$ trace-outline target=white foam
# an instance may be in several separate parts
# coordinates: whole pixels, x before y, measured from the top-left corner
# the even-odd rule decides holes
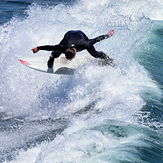
[[[106,11],[106,9],[108,9],[107,12],[111,15],[108,15],[113,17],[114,20],[114,15],[118,13],[119,14],[130,17],[132,16],[136,16],[140,17],[144,15],[144,16],[153,20],[163,20],[163,14],[162,12],[163,4],[162,0],[142,0],[141,2],[139,1],[126,0],[120,1],[119,0],[115,1],[111,0],[107,1],[108,0],[96,1],[96,2],[92,0],[86,1],[88,0],[81,0],[80,3],[89,11],[93,11],[91,10],[95,11],[93,12],[102,11],[104,7]],[[111,17],[107,18],[109,19]]]

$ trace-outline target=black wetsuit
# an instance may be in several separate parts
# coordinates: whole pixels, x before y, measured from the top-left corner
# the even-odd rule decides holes
[[[53,51],[52,54],[53,57],[56,58],[57,58],[69,48],[75,48],[77,51],[78,52],[86,49],[93,57],[98,58],[106,59],[107,57],[108,56],[104,53],[100,51],[96,51],[93,45],[97,42],[98,42],[109,37],[109,35],[108,34],[99,36],[93,39],[89,39],[82,31],[78,30],[77,31],[71,30],[66,33],[64,37],[58,45],[51,46],[51,45],[42,46],[36,47],[39,49],[37,50],[42,50]]]

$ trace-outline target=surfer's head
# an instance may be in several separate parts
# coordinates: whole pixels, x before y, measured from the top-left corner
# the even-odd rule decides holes
[[[66,59],[71,60],[74,58],[75,58],[75,57],[77,50],[74,48],[68,48],[65,52]]]

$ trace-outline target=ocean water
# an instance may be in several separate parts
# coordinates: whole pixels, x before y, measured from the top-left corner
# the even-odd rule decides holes
[[[159,163],[163,163],[163,48],[163,4],[162,0],[93,0],[4,0],[0,0],[0,69],[1,73],[0,90],[0,162],[7,163],[88,163]],[[104,67],[97,66],[93,63],[86,64],[77,69],[74,75],[56,75],[39,72],[28,68],[19,63],[17,59],[34,55],[31,50],[35,46],[51,44],[52,45],[59,43],[67,31],[74,29],[81,29],[90,39],[106,33],[111,29],[115,30],[114,36],[95,44],[95,48],[109,54],[115,59],[118,64],[116,69],[108,66]],[[40,51],[37,55],[50,54],[48,51]],[[89,55],[86,50],[77,54],[80,55]]]

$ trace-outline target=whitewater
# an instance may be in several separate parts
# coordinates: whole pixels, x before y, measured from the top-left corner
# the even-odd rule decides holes
[[[74,163],[91,162],[95,163],[104,162],[115,163],[124,162],[159,163],[163,162],[163,99],[162,95],[163,87],[163,48],[162,44],[163,40],[163,2],[160,0],[116,0],[102,0],[98,1],[88,0],[71,0],[57,1],[51,0],[45,1],[31,0],[29,1],[23,0],[0,1],[0,14],[4,16],[0,24],[0,69],[1,73],[0,88],[0,162],[7,163]],[[39,72],[28,68],[19,63],[18,59],[34,55],[31,49],[37,46],[58,44],[68,30],[82,30],[90,39],[105,34],[114,28],[115,33],[113,37],[107,39],[95,44],[95,48],[106,53],[118,63],[117,68],[106,66],[101,67],[93,63],[84,64],[77,69],[73,75],[56,75]],[[36,55],[46,55],[51,53],[45,51],[40,51]],[[89,55],[87,51],[82,51],[76,55]]]

